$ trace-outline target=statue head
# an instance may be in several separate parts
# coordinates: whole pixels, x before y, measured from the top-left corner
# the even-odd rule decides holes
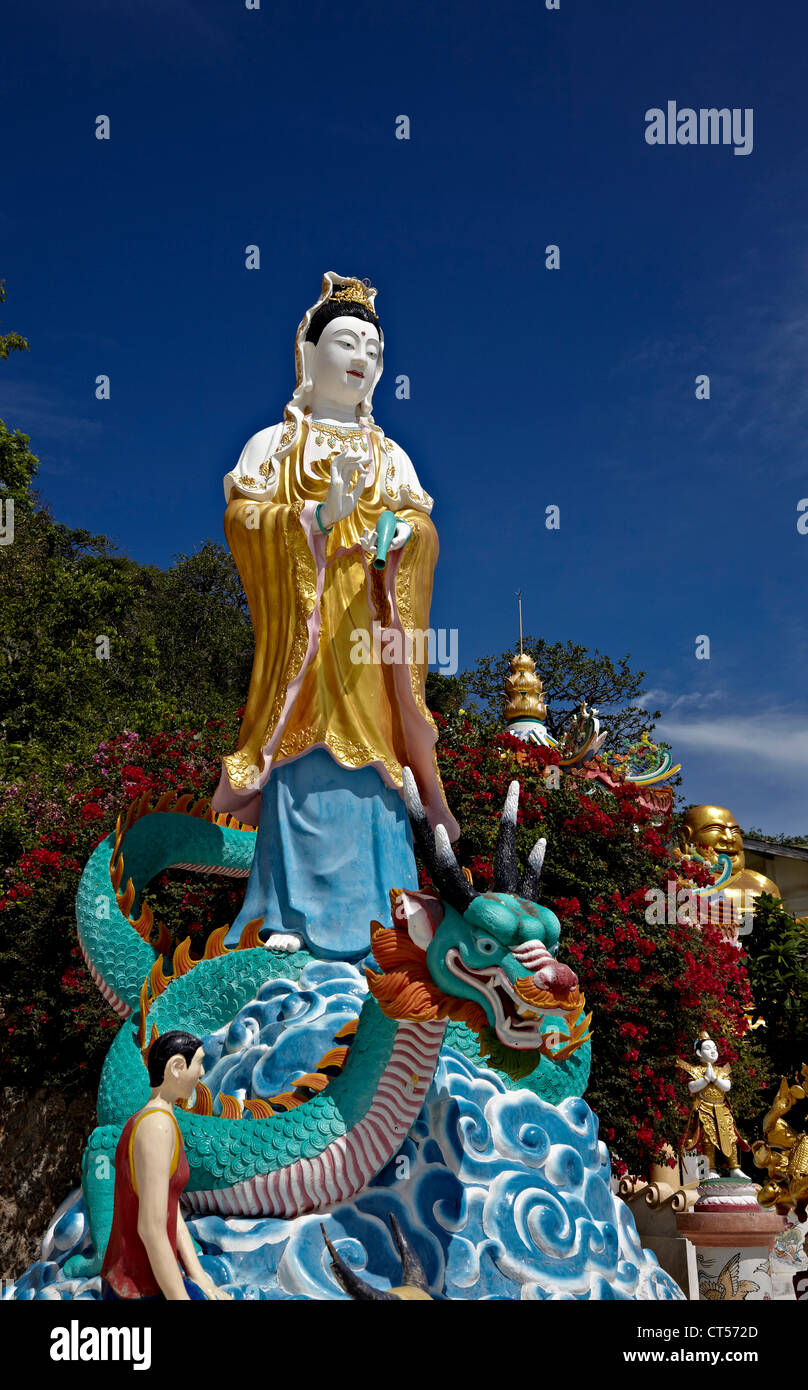
[[[152,1090],[166,1088],[171,1094],[166,1098],[188,1100],[204,1074],[204,1058],[202,1041],[197,1037],[181,1030],[172,1030],[156,1037],[149,1048],[145,1058]]]
[[[294,394],[286,409],[286,419],[295,425],[278,456],[294,448],[303,415],[311,406],[315,395],[353,411],[357,421],[372,425],[372,394],[381,374],[384,340],[374,305],[376,290],[368,281],[327,272],[324,276],[320,298],[305,314],[298,328],[295,344],[297,382]]]
[[[359,304],[341,304],[332,299],[324,304],[313,317],[303,348],[305,370],[312,383],[312,396],[346,408],[356,409],[364,398],[372,393],[381,371],[381,345],[378,320],[374,314]]]
[[[743,870],[745,866],[741,830],[730,811],[725,808],[709,805],[692,806],[686,814],[679,831],[679,847],[684,852],[691,850],[697,853],[699,846],[707,846],[715,851],[730,856],[733,875]]]
[[[718,1058],[718,1049],[714,1041],[710,1038],[708,1034],[702,1033],[694,1044],[694,1051],[699,1059],[705,1063],[710,1062],[715,1063]]]

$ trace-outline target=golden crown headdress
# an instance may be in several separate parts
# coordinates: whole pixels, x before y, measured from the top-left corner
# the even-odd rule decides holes
[[[355,277],[349,277],[344,285],[332,294],[331,298],[336,301],[356,303],[376,314],[371,297],[377,292],[368,279],[361,280]]]

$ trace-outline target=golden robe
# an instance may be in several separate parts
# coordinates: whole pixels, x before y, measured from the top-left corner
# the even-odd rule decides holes
[[[736,1144],[745,1149],[749,1147],[738,1133],[727,1097],[728,1093],[721,1090],[715,1082],[708,1082],[706,1086],[692,1097],[692,1108],[680,1147],[685,1150],[701,1149],[709,1146],[720,1152],[729,1162],[736,1151]],[[677,1064],[694,1080],[702,1080],[706,1071],[706,1065],[689,1063],[680,1059]],[[712,1064],[716,1075],[724,1080],[729,1079],[731,1067]]]
[[[402,765],[410,765],[432,824],[443,823],[453,840],[460,832],[446,805],[435,758],[436,728],[423,699],[428,657],[426,643],[414,641],[411,662],[384,661],[385,632],[396,632],[405,651],[406,635],[427,630],[438,539],[427,509],[432,500],[417,490],[409,459],[396,471],[396,446],[375,427],[359,431],[320,428],[306,418],[295,446],[278,462],[268,458],[257,471],[234,471],[224,530],[243,583],[254,629],[255,651],[248,697],[236,752],[225,758],[214,809],[231,811],[246,823],[258,824],[261,792],[272,768],[321,746],[346,769],[374,766],[388,786],[402,788]],[[363,434],[372,456],[365,488],[353,512],[323,535],[314,514],[328,493],[331,457],[345,447],[344,434]],[[388,508],[411,526],[412,534],[402,548],[390,554],[385,571],[375,571],[359,540]],[[370,660],[356,660],[358,637],[364,632]],[[407,480],[395,496],[398,475]],[[272,497],[261,499],[262,486]]]

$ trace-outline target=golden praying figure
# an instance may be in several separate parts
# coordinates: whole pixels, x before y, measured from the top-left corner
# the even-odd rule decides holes
[[[691,1078],[687,1085],[692,1097],[692,1107],[685,1133],[680,1144],[680,1149],[702,1151],[707,1159],[709,1167],[708,1178],[717,1178],[716,1154],[720,1153],[730,1169],[730,1177],[746,1180],[738,1161],[738,1146],[748,1147],[737,1131],[727,1096],[731,1086],[729,1065],[718,1065],[718,1048],[707,1032],[702,1032],[693,1047],[699,1061],[695,1064],[679,1059],[677,1063]]]

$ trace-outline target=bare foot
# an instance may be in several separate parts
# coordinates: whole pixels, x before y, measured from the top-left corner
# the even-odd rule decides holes
[[[265,948],[278,951],[295,952],[301,949],[303,945],[302,937],[296,934],[275,933],[270,935],[264,943]]]

